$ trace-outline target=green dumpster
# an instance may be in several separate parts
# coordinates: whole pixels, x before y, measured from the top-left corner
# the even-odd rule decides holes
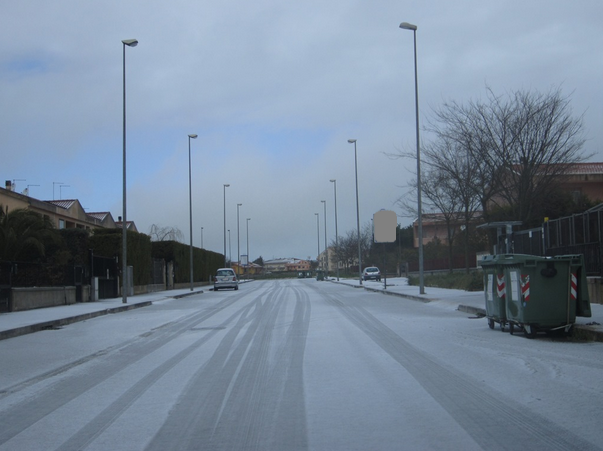
[[[482,258],[479,263],[483,270],[484,276],[484,291],[485,297],[486,315],[489,327],[493,330],[495,323],[499,323],[502,331],[507,323],[505,297],[505,276],[504,269],[499,260],[505,257],[502,255],[487,255]]]
[[[577,316],[591,317],[583,255],[571,255],[548,257],[518,254],[505,254],[498,259],[499,264],[504,268],[506,288],[505,293],[506,316],[511,334],[516,326],[522,328],[527,338],[534,338],[538,331],[559,331],[569,334]]]
[[[316,280],[319,281],[324,281],[324,271],[320,270],[317,270],[316,275]]]

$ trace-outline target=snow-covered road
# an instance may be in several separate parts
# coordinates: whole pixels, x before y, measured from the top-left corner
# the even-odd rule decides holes
[[[603,444],[599,407],[603,404],[603,344],[541,338],[534,340],[490,330],[484,319],[475,319],[437,303],[428,304],[308,279],[246,283],[237,291],[210,292],[176,300],[166,300],[147,307],[0,342],[0,450],[165,450],[248,449],[267,450],[518,449],[600,449]]]

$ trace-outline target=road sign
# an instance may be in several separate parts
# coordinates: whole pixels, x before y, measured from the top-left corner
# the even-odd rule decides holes
[[[380,210],[374,214],[373,218],[374,234],[374,243],[388,243],[395,242],[396,240],[397,217],[395,212],[386,210]]]

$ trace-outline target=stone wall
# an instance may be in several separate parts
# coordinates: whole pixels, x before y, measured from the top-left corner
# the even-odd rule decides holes
[[[76,286],[66,286],[68,287],[13,288],[11,291],[11,310],[13,312],[53,306],[68,305],[76,303]]]

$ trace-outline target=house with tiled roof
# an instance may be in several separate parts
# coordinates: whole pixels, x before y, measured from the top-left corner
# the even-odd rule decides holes
[[[6,181],[5,188],[0,188],[0,205],[9,210],[20,209],[30,209],[50,219],[57,229],[70,228],[79,228],[89,230],[97,228],[116,228],[121,227],[121,222],[115,222],[112,216],[109,212],[94,213],[86,213],[79,200],[74,199],[43,201],[30,197],[25,193],[19,193],[14,190],[14,186],[10,181]],[[135,224],[131,221],[128,221],[128,230],[132,230],[137,231]]]
[[[133,231],[138,232],[138,231],[134,222],[132,221],[127,221],[126,224],[126,229],[130,231]],[[123,222],[121,221],[121,217],[119,217],[120,220],[115,223],[117,228],[120,228],[120,230],[123,226]]]
[[[603,202],[603,162],[592,162],[588,163],[577,163],[569,166],[566,175],[561,177],[560,184],[562,189],[571,193],[576,197],[583,195],[589,198],[590,200]]]
[[[90,213],[86,213],[89,214],[87,215],[98,220],[101,221],[102,226],[106,228],[116,228],[117,224],[114,219],[110,212],[94,212]]]
[[[577,163],[569,165],[564,169],[564,174],[555,176],[559,179],[559,187],[563,190],[572,194],[576,200],[582,195],[593,201],[603,202],[603,162],[590,162],[588,163]],[[448,225],[443,214],[439,213],[424,213],[422,217],[423,241],[424,245],[436,239],[436,238],[443,242],[447,239]],[[455,228],[455,234],[458,234],[464,226],[464,220],[460,219],[462,215],[459,213],[459,219],[452,222],[451,226]],[[418,248],[418,220],[413,221],[414,237],[414,247]],[[475,212],[471,222],[478,225],[482,220],[482,212]],[[499,204],[505,201],[500,198],[495,199]],[[559,171],[552,171],[553,174]]]

